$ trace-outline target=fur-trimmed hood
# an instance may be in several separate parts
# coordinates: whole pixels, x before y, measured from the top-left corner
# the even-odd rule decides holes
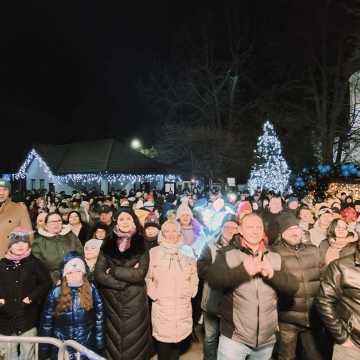
[[[63,227],[60,233],[58,234],[52,234],[43,229],[39,229],[38,231],[39,235],[43,236],[48,238],[53,237],[60,235],[66,235],[71,232],[71,226],[69,225],[63,225]]]
[[[118,248],[117,241],[118,237],[113,231],[111,235],[106,241],[102,248],[103,253],[108,256],[115,258],[130,258],[134,256],[142,255],[146,251],[145,246],[145,241],[142,235],[137,232],[132,236],[131,241],[130,248],[125,251],[126,252],[121,253]]]

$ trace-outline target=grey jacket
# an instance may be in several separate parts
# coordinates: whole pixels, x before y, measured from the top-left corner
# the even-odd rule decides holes
[[[239,241],[234,244],[218,251],[215,262],[207,268],[207,280],[211,287],[217,289],[221,288],[225,291],[221,305],[220,313],[221,321],[221,334],[233,340],[245,344],[251,347],[257,347],[275,343],[275,334],[278,328],[277,297],[277,292],[291,295],[295,294],[299,286],[295,276],[287,272],[279,254],[267,251],[264,256],[271,262],[274,270],[274,275],[270,280],[260,276],[250,277],[243,266],[244,259],[248,256],[257,256],[252,251],[241,246]]]

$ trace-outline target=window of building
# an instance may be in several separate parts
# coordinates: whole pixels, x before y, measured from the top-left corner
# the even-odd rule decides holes
[[[40,190],[45,189],[45,180],[44,179],[40,179]]]
[[[31,179],[31,190],[35,190],[36,188],[36,179]]]

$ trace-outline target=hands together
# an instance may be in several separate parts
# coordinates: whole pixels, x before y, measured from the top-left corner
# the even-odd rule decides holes
[[[243,263],[245,269],[248,274],[253,277],[258,274],[259,274],[264,277],[271,279],[274,275],[274,271],[272,266],[270,262],[267,258],[268,257],[264,257],[262,253],[259,253],[258,256],[254,257],[250,255],[246,257]]]

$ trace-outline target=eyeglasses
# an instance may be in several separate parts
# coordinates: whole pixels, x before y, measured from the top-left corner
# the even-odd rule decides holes
[[[55,220],[51,221],[48,221],[48,224],[57,223],[62,223],[62,220]]]

